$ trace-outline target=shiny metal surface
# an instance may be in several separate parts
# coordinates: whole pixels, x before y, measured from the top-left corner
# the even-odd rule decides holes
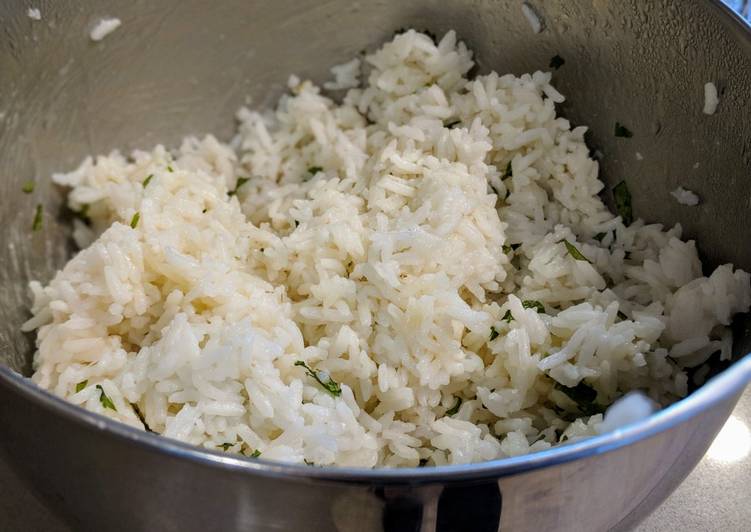
[[[736,324],[735,364],[691,396],[641,424],[613,434],[529,456],[463,467],[380,471],[313,468],[246,460],[204,451],[121,426],[75,408],[33,387],[15,372],[29,373],[32,338],[17,332],[28,311],[27,280],[48,278],[69,256],[69,227],[59,213],[63,195],[45,179],[51,171],[73,166],[84,154],[177,141],[185,133],[231,133],[232,115],[250,93],[256,106],[275,101],[289,73],[322,81],[329,67],[387,39],[396,28],[412,26],[440,33],[453,27],[476,53],[480,70],[522,72],[547,68],[550,57],[559,53],[567,63],[555,76],[557,87],[571,98],[561,109],[574,123],[591,125],[591,145],[603,152],[602,177],[609,184],[628,178],[637,213],[651,221],[682,222],[688,236],[697,238],[708,264],[729,261],[751,269],[750,228],[740,222],[751,205],[751,139],[746,100],[751,90],[751,41],[748,28],[717,2],[569,0],[531,2],[544,21],[544,32],[533,35],[516,1],[461,0],[270,2],[262,1],[86,2],[43,4],[40,23],[26,17],[27,3],[15,0],[0,4],[0,170],[0,213],[5,251],[0,257],[0,448],[17,469],[76,529],[167,530],[498,530],[625,530],[635,525],[667,496],[700,459],[751,377],[750,336],[745,319]],[[99,44],[88,40],[88,29],[101,16],[121,17],[123,26]],[[716,116],[702,115],[703,86],[708,80],[717,83],[722,99]],[[668,195],[679,183],[701,194],[702,205],[692,209],[680,206]],[[42,232],[31,234],[32,209],[42,200],[48,215]],[[633,139],[615,139],[611,132],[617,119],[634,132]],[[21,183],[35,176],[39,182],[33,197],[21,194]]]

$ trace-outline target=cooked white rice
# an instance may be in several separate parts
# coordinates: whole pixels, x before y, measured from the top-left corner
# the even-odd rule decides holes
[[[38,21],[42,18],[40,9],[36,8],[29,7],[27,10],[27,17],[33,20]]]
[[[719,103],[718,91],[714,83],[708,81],[704,86],[704,102],[703,113],[708,115],[712,115],[715,113]]]
[[[671,190],[671,195],[675,198],[677,202],[683,205],[690,206],[696,206],[699,202],[699,198],[697,194],[692,191],[679,186],[679,187],[672,191]]]
[[[87,158],[76,171],[52,176],[55,182],[70,187],[69,206],[86,211],[92,226],[76,221],[75,236],[82,249],[46,287],[34,281],[33,317],[24,329],[38,329],[33,382],[91,411],[197,445],[278,460],[326,465],[377,467],[460,464],[523,454],[599,432],[604,407],[631,390],[641,390],[662,406],[687,394],[687,369],[702,365],[715,353],[730,357],[730,317],[750,308],[749,275],[726,264],[704,278],[694,243],[681,241],[681,229],[635,221],[628,227],[605,207],[597,194],[604,188],[583,137],[586,130],[556,116],[555,104],[564,100],[545,74],[465,76],[473,65],[470,51],[450,32],[436,45],[428,36],[408,30],[365,59],[366,85],[350,89],[338,105],[308,81],[291,80],[292,94],[282,97],[274,113],[241,109],[239,132],[229,145],[210,137],[185,139],[181,147]],[[635,409],[621,406],[604,427],[614,428],[651,412],[642,400]],[[358,70],[353,64],[334,71],[336,88],[351,86]]]
[[[121,26],[121,19],[112,17],[114,18],[105,18],[98,21],[92,29],[90,33],[90,40],[97,42],[102,40]]]

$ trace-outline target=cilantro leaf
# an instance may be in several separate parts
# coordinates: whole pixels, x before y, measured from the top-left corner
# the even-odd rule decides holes
[[[36,232],[42,229],[43,221],[43,207],[41,204],[37,204],[32,224],[32,232]]]
[[[118,411],[117,410],[114,404],[111,400],[106,394],[102,386],[97,383],[96,387],[100,392],[100,402],[104,408],[110,409],[114,411]]]
[[[528,309],[535,309],[539,313],[545,313],[545,309],[544,305],[540,301],[534,300],[524,300],[522,303],[523,308]]]
[[[569,240],[564,239],[563,241],[566,248],[569,254],[575,259],[581,261],[585,261],[591,264],[591,261],[584,256],[575,246],[568,241]]]
[[[629,129],[619,122],[615,122],[614,133],[616,137],[626,138],[630,138],[634,135]]]
[[[448,416],[452,416],[456,414],[458,412],[463,400],[460,396],[454,396],[456,397],[456,401],[454,405],[449,409],[446,411],[445,415]]]
[[[333,396],[337,397],[341,395],[341,389],[340,385],[328,376],[326,380],[321,379],[320,372],[312,370],[303,360],[297,360],[293,365],[303,367],[308,375],[314,379],[328,392]]]
[[[629,226],[633,221],[632,197],[625,181],[622,181],[612,188],[613,191],[614,201],[617,213],[621,216],[624,225]]]
[[[559,55],[556,55],[551,58],[549,65],[550,68],[557,70],[562,66],[565,64],[565,60]]]

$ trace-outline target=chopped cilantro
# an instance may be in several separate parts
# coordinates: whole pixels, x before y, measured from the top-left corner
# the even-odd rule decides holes
[[[549,65],[550,68],[557,70],[562,66],[565,64],[565,60],[559,55],[556,55],[551,58]]]
[[[251,458],[257,458],[261,456],[261,451],[257,449],[255,449],[250,455]]]
[[[503,245],[502,248],[503,253],[506,254],[510,253],[514,250],[513,249],[510,245]]]
[[[452,416],[456,414],[458,412],[463,400],[460,396],[456,396],[456,401],[454,405],[449,409],[446,411],[445,415],[448,416]]]
[[[145,419],[145,417],[136,403],[131,403],[131,407],[132,407],[134,412],[144,426],[145,430],[149,432],[155,432],[150,429],[150,428]]]
[[[106,394],[102,386],[97,383],[96,387],[100,392],[100,402],[104,408],[110,409],[114,411],[118,411],[117,410],[114,404],[111,400]]]
[[[614,133],[616,137],[626,138],[630,138],[634,135],[629,129],[619,122],[615,122]]]
[[[27,194],[31,194],[34,191],[35,187],[35,182],[33,181],[28,181],[23,184],[22,189],[23,193]]]
[[[88,213],[90,206],[89,204],[83,204],[80,209],[81,210],[76,211],[72,211],[74,216],[79,219],[86,224],[89,225],[91,221],[88,215]]]
[[[322,372],[313,371],[303,360],[297,360],[293,365],[303,367],[308,375],[314,379],[328,392],[333,396],[337,397],[341,395],[341,388],[339,384],[333,380],[330,376],[326,376],[326,380],[321,379],[320,374]]]
[[[503,317],[502,316],[502,320],[507,322],[508,323],[509,323],[514,320],[514,318],[510,310],[507,310]]]
[[[494,340],[499,336],[499,332],[496,330],[494,326],[491,326],[490,334],[489,337],[489,341],[493,341]]]
[[[77,393],[84,389],[87,385],[88,384],[88,380],[84,380],[76,384],[75,391]]]
[[[569,254],[576,260],[581,261],[585,261],[591,263],[575,246],[568,241],[569,240],[564,239],[563,241],[566,248]]]
[[[633,221],[632,198],[625,181],[622,181],[613,188],[614,201],[617,213],[620,215],[624,225],[629,226]]]
[[[237,194],[238,190],[249,181],[250,181],[250,178],[244,177],[238,177],[236,183],[236,185],[234,189],[228,192],[228,196],[232,196]]]
[[[524,300],[522,303],[523,308],[528,309],[535,309],[539,313],[545,313],[545,309],[544,305],[540,301],[534,300]]]
[[[171,165],[169,165],[168,164],[167,169],[169,172],[174,172],[174,170]]]
[[[513,174],[512,166],[512,162],[510,161],[509,161],[506,167],[503,177],[504,179],[512,176]]]
[[[134,229],[136,228],[139,222],[140,218],[140,212],[136,212],[133,216],[130,222],[130,227]]]
[[[617,310],[617,315],[620,319],[625,320],[629,319],[628,318],[628,316],[626,314],[619,310],[618,312]]]
[[[43,207],[40,203],[36,207],[34,216],[32,224],[32,231],[36,232],[42,229],[43,221]]]
[[[149,174],[142,183],[142,185],[144,188],[148,186],[149,182],[150,183],[154,176],[153,174]]]
[[[573,387],[569,387],[556,383],[555,387],[567,395],[570,399],[576,403],[580,412],[585,416],[590,416],[603,412],[603,407],[595,403],[597,396],[597,392],[583,381]]]

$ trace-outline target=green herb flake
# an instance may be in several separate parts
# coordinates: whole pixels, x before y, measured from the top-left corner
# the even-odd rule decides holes
[[[510,322],[514,320],[514,318],[510,310],[507,310],[503,317],[502,316],[502,320],[507,322],[508,323],[512,323]]]
[[[130,222],[130,227],[134,229],[136,228],[139,222],[140,218],[140,212],[136,212],[133,216]]]
[[[155,431],[151,430],[145,419],[145,417],[136,403],[131,403],[131,406],[134,412],[139,419],[143,425],[146,431],[150,432],[154,432]]]
[[[34,191],[35,187],[35,182],[33,181],[28,181],[23,184],[22,189],[23,193],[27,194],[31,194]]]
[[[257,449],[255,449],[250,455],[251,458],[257,458],[261,456],[261,451]]]
[[[250,178],[246,177],[238,177],[236,183],[236,185],[234,189],[228,192],[228,196],[232,196],[236,195],[239,189],[248,182],[250,181]]]
[[[225,451],[229,450],[231,447],[235,445],[235,443],[223,443],[217,446],[221,448]]]
[[[622,320],[627,320],[628,318],[628,316],[626,314],[619,310],[618,312],[617,310],[617,316]]]
[[[303,367],[308,375],[318,382],[323,388],[333,396],[337,397],[341,395],[341,386],[329,376],[326,381],[322,380],[319,375],[319,372],[312,370],[303,360],[297,360],[293,365]]]
[[[595,240],[599,242],[602,242],[603,239],[606,235],[606,233],[602,232],[598,233],[592,238]]]
[[[545,313],[545,309],[544,305],[540,301],[534,300],[524,300],[522,303],[523,308],[528,309],[535,309],[539,313]]]
[[[319,166],[312,166],[307,169],[307,171],[310,175],[314,176],[318,173],[323,171],[323,168]]]
[[[110,409],[114,411],[118,411],[110,398],[106,394],[102,386],[97,383],[96,387],[100,392],[100,402],[104,408]]]
[[[75,388],[75,392],[77,393],[81,391],[87,386],[88,382],[88,380],[84,380],[76,384]]]
[[[499,332],[496,330],[494,326],[491,326],[489,338],[489,341],[493,341],[494,340],[499,336]]]
[[[32,224],[32,231],[35,232],[42,230],[43,220],[43,206],[39,203],[36,207],[34,216]]]
[[[551,58],[549,65],[551,69],[557,70],[562,66],[565,64],[565,60],[559,55],[556,55]]]
[[[569,387],[556,383],[555,387],[567,395],[570,399],[576,403],[579,410],[583,416],[591,416],[603,412],[604,408],[596,403],[597,395],[597,391],[582,381],[577,385],[573,387]]]
[[[445,124],[444,128],[445,127],[449,129],[453,129],[456,126],[460,124],[461,122],[460,120],[456,120]]]
[[[513,250],[513,248],[509,245],[503,245],[502,248],[502,250],[504,254],[508,254],[512,252]]]
[[[174,173],[174,170],[171,165],[168,165],[167,168],[168,171],[172,173],[173,171]]]
[[[463,401],[462,397],[456,396],[455,395],[456,399],[455,404],[448,410],[446,411],[445,415],[448,416],[452,416],[458,413],[460,407]]]
[[[613,188],[613,193],[614,201],[617,213],[620,215],[624,225],[629,226],[633,221],[632,198],[626,183],[625,181],[622,181]]]
[[[142,182],[142,186],[145,188],[146,188],[153,178],[154,176],[155,175],[151,174],[146,177],[146,179]]]
[[[512,163],[513,162],[509,161],[506,167],[503,177],[505,180],[505,178],[512,177],[513,173],[512,167]]]
[[[83,204],[80,209],[76,211],[72,211],[74,217],[79,218],[83,222],[88,225],[91,221],[88,215],[88,213],[90,206],[89,204]]]
[[[575,246],[568,241],[569,240],[564,239],[563,242],[568,252],[575,260],[587,262],[591,264],[591,261],[584,256]]]
[[[619,122],[615,122],[614,131],[614,135],[617,137],[626,138],[630,138],[634,135],[629,129]]]

